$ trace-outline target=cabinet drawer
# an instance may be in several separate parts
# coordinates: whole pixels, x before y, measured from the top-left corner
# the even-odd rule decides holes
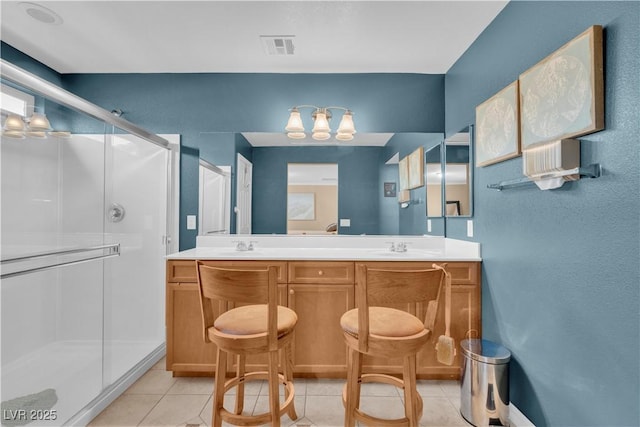
[[[446,264],[446,268],[450,273],[452,277],[452,284],[469,285],[475,285],[479,283],[480,262],[458,262],[420,261],[378,261],[376,262],[365,262],[361,263],[370,268],[391,269],[430,269],[434,263],[441,264]]]
[[[306,261],[294,261],[289,263],[289,283],[317,283],[350,284],[354,282],[354,266],[353,262],[328,262]]]
[[[166,266],[167,264],[166,278],[167,282],[190,282],[197,283],[196,269],[194,260],[168,260]]]
[[[449,262],[446,267],[452,277],[452,283],[457,284],[474,285],[479,283],[479,277],[480,263],[476,262]]]
[[[275,266],[277,269],[277,279],[278,283],[287,283],[287,273],[286,262],[278,261],[226,261],[208,260],[203,262],[207,265],[229,268],[240,269],[265,269],[269,266]],[[167,260],[167,282],[190,282],[197,283],[196,263],[195,260]]]

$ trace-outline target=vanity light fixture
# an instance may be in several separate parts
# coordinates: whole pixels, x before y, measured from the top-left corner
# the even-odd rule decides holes
[[[328,121],[332,118],[332,114],[331,110],[343,110],[344,112],[337,131],[335,138],[340,141],[349,141],[353,139],[353,136],[356,132],[353,120],[353,113],[347,108],[334,106],[326,107],[319,107],[312,105],[295,106],[290,110],[290,114],[288,122],[285,128],[288,137],[294,139],[304,139],[306,136],[304,127],[300,113],[300,108],[313,108],[312,116],[314,123],[312,131],[312,138],[321,141],[331,138],[331,129]]]
[[[2,135],[8,137],[16,139],[23,139],[27,136],[37,138],[47,138],[47,132],[52,131],[50,123],[45,114],[39,113],[34,113],[28,118],[24,118],[17,114],[9,114],[2,129]]]

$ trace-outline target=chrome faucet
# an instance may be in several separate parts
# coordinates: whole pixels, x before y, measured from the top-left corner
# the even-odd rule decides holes
[[[238,251],[253,251],[255,247],[254,244],[258,242],[254,241],[249,241],[248,243],[244,241],[234,241],[235,244],[236,242],[236,246],[235,250]]]
[[[407,252],[408,248],[407,247],[409,243],[407,242],[399,242],[396,245],[396,247],[395,251],[398,252]]]

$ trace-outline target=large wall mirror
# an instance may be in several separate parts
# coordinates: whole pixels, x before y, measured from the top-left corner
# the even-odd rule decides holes
[[[438,225],[431,233],[427,228],[424,201],[424,187],[411,190],[413,203],[407,209],[401,209],[398,200],[398,163],[389,160],[393,158],[403,158],[421,147],[426,151],[440,143],[445,136],[441,133],[415,133],[371,134],[372,138],[367,142],[366,135],[358,134],[350,144],[337,142],[321,145],[311,140],[304,143],[293,143],[281,140],[284,134],[212,133],[204,135],[199,147],[200,157],[215,165],[232,164],[231,215],[231,233],[234,234],[234,213],[236,183],[234,153],[239,152],[253,164],[252,213],[252,234],[321,234],[382,235],[445,235]],[[324,177],[325,183],[332,178],[337,197],[337,214],[321,218],[318,209],[319,193],[298,186],[290,191],[290,168],[300,167],[309,171],[321,166],[334,165],[337,176],[333,178]],[[307,219],[291,219],[291,195],[295,192],[303,195],[293,195],[293,202],[308,207],[312,202],[316,211],[301,214]],[[309,193],[315,193],[311,203]],[[185,188],[190,184],[182,183]]]

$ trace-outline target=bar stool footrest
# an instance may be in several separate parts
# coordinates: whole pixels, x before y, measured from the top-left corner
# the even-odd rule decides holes
[[[246,426],[257,426],[266,424],[272,421],[271,413],[269,412],[257,415],[246,415],[236,414],[222,408],[220,412],[221,418],[230,424]],[[242,382],[258,380],[268,380],[269,376],[267,371],[259,371],[247,373],[242,377],[233,377],[225,382],[224,389],[225,393]],[[294,391],[294,386],[292,381],[287,381],[283,374],[278,374],[279,384],[284,385],[286,399],[280,406],[280,417],[288,411],[293,403],[295,394]]]
[[[386,419],[374,417],[363,412],[358,408],[355,409],[354,417],[366,425],[373,426],[405,426],[409,427],[409,421],[406,417],[395,419]],[[361,383],[382,383],[394,386],[401,389],[404,389],[404,381],[394,376],[383,374],[362,374],[359,381]],[[423,402],[419,393],[416,394],[418,409],[418,417],[421,418],[423,411]],[[347,397],[347,383],[343,388],[342,396],[343,406],[347,407],[346,401]]]

